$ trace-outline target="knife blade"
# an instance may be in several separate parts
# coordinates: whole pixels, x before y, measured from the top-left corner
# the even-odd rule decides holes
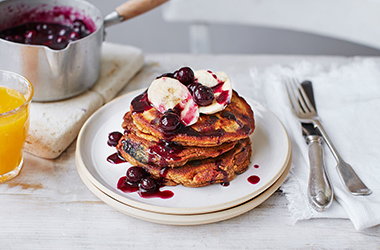
[[[306,142],[308,146],[308,153],[310,170],[309,174],[308,187],[308,196],[309,202],[313,208],[317,211],[321,212],[328,208],[331,204],[333,200],[333,192],[327,175],[325,171],[323,156],[322,138],[317,128],[311,123],[301,123],[302,129],[302,133],[305,138]],[[316,108],[312,85],[311,81],[305,81],[301,83],[301,87],[303,88],[311,102],[315,109]]]

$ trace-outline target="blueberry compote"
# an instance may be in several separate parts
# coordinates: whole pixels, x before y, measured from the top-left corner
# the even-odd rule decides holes
[[[117,152],[107,157],[107,161],[113,164],[119,164],[124,163],[127,161]]]
[[[207,106],[213,103],[214,99],[215,99],[214,95],[220,93],[216,98],[216,100],[219,104],[223,104],[227,103],[229,95],[229,90],[223,90],[224,81],[220,80],[212,71],[208,70],[209,73],[218,81],[217,85],[211,88],[206,86],[201,83],[194,77],[194,73],[192,69],[188,67],[183,67],[178,70],[172,73],[165,73],[157,77],[156,79],[163,77],[168,77],[176,79],[188,88],[193,97],[195,102],[200,106]]]
[[[117,184],[117,188],[122,191],[127,193],[136,192],[138,193],[140,197],[147,198],[154,198],[154,197],[158,198],[167,199],[173,197],[174,193],[172,191],[168,190],[161,191],[160,188],[164,186],[161,180],[157,180],[151,177],[143,168],[134,166],[128,169],[125,176],[120,178]]]
[[[107,144],[112,147],[116,147],[118,143],[122,136],[123,135],[119,132],[115,131],[116,132],[113,132],[108,135],[108,139]],[[118,164],[126,162],[126,160],[117,152],[107,157],[107,161],[113,164]]]
[[[215,93],[219,93],[219,95],[216,99],[216,100],[219,104],[226,103],[228,98],[229,94],[228,90],[222,90],[224,82],[219,82],[219,79],[218,81],[219,83],[216,86],[212,87],[213,92]]]
[[[188,67],[183,67],[178,70],[179,71],[174,72],[174,78],[175,78],[179,81],[186,86],[194,82],[194,73],[192,69]]]
[[[127,170],[126,175],[120,178],[117,184],[117,188],[124,192],[129,193],[134,192],[138,192],[139,196],[143,198],[159,198],[166,199],[170,198],[174,196],[173,192],[168,190],[162,191],[159,189],[164,186],[164,180],[167,174],[167,169],[162,167],[162,174],[160,171],[160,179],[156,179],[152,178],[149,173],[145,171],[142,167],[132,166]],[[149,149],[150,158],[154,155],[162,156],[168,159],[175,156],[182,149],[178,146],[171,146],[170,148],[171,143],[164,142],[160,142],[155,146]],[[112,147],[116,147],[122,136],[120,132],[115,131],[110,133],[109,132],[107,144]],[[114,164],[119,164],[127,161],[117,152],[107,157],[107,161]]]
[[[162,115],[159,121],[159,125],[164,132],[172,132],[178,129],[181,124],[181,121],[179,115],[172,110],[168,110]]]
[[[114,132],[113,132],[108,135],[108,139],[107,143],[109,146],[113,146],[113,147],[117,146],[118,143],[122,136],[122,133],[116,131]]]
[[[87,36],[91,33],[90,30],[84,22],[80,20],[75,20],[70,26],[56,23],[32,22],[27,23],[0,31],[0,38],[10,41],[19,43],[35,45],[44,45],[49,47],[52,49],[59,50],[65,48],[70,42],[75,41],[82,38]]]
[[[146,90],[145,92],[137,96],[132,100],[131,105],[132,112],[141,113],[148,110],[152,108],[152,106],[148,99],[147,92]]]
[[[174,160],[172,161],[178,160],[180,159],[179,155],[182,151],[183,150],[183,146],[177,143],[173,142],[169,142],[164,140],[160,140],[158,143],[150,147],[149,147],[148,151],[149,155],[149,163],[155,163],[160,166],[163,167],[167,165],[168,161]],[[160,159],[158,164],[156,158]]]
[[[206,106],[211,105],[214,99],[214,93],[212,89],[208,87],[201,84],[197,84],[199,85],[195,87],[192,93],[193,93],[193,97],[195,102],[200,106]]]

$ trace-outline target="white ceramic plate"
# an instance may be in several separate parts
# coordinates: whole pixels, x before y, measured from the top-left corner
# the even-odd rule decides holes
[[[251,164],[246,172],[238,176],[226,187],[219,185],[212,185],[200,188],[190,188],[179,186],[162,188],[165,190],[170,190],[174,192],[174,196],[169,199],[152,198],[148,199],[139,197],[138,193],[124,193],[116,188],[117,181],[124,175],[130,164],[126,163],[113,165],[105,160],[108,156],[116,152],[115,148],[109,147],[106,142],[109,133],[113,131],[122,131],[121,125],[123,116],[129,109],[130,101],[144,90],[138,90],[122,96],[107,104],[92,115],[81,129],[77,140],[76,161],[77,166],[82,169],[87,178],[99,189],[111,197],[121,202],[137,208],[160,213],[177,214],[192,214],[207,213],[225,209],[241,204],[255,197],[273,184],[282,174],[290,158],[290,142],[283,126],[274,114],[252,100],[246,99],[251,106],[255,113],[256,129],[251,138],[253,149]],[[260,182],[254,185],[248,182],[247,178],[252,175],[260,176]],[[260,168],[253,168],[256,163]]]
[[[147,221],[161,224],[176,225],[196,225],[212,223],[233,218],[251,210],[262,203],[272,195],[281,185],[285,180],[290,168],[290,164],[289,163],[283,173],[275,183],[259,195],[252,199],[244,203],[234,207],[220,211],[205,214],[185,215],[178,215],[157,213],[143,210],[129,206],[114,199],[103,192],[91,183],[87,178],[85,173],[79,167],[78,172],[82,180],[92,193],[107,204],[120,212],[133,217]]]

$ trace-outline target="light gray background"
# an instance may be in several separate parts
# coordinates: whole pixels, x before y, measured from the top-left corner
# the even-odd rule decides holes
[[[212,53],[259,54],[308,54],[343,55],[347,56],[362,55],[380,55],[380,50],[353,43],[331,38],[294,31],[240,25],[220,24],[210,24],[211,46]],[[136,46],[141,48],[147,53],[158,53],[162,52],[177,53],[186,53],[190,52],[189,39],[189,23],[179,23],[167,22],[162,19],[162,6],[150,12],[121,24],[111,27],[107,31],[107,41]],[[124,0],[88,0],[98,7],[105,15],[111,12],[117,6],[124,2]]]

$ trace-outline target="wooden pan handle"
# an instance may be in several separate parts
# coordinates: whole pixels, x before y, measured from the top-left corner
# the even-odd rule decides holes
[[[116,8],[116,12],[122,17],[123,17],[123,20],[127,20],[134,17],[144,13],[168,1],[169,0],[130,0]]]

